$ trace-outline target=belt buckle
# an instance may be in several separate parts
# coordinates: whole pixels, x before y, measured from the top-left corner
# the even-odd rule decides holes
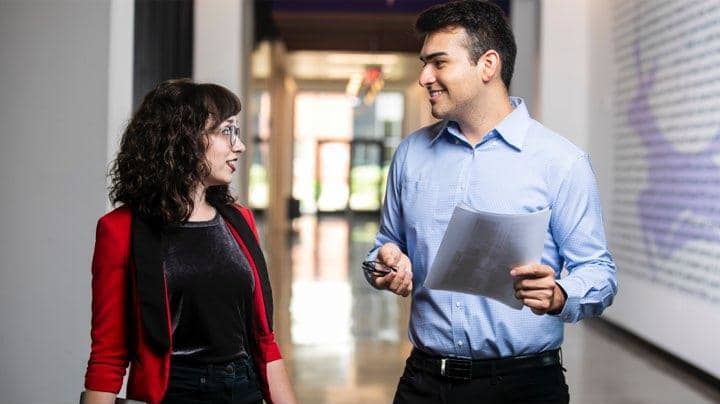
[[[452,379],[463,380],[468,381],[472,379],[472,363],[470,360],[466,360],[449,358],[442,358],[440,365],[440,375]]]

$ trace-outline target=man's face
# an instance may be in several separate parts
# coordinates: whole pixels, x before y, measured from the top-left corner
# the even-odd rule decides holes
[[[482,71],[482,63],[472,64],[467,46],[469,39],[464,28],[459,27],[427,34],[421,51],[420,58],[424,65],[419,78],[419,84],[428,90],[432,110],[432,114],[435,118],[459,121],[473,113],[473,108],[477,101],[482,95],[483,80],[481,75]]]

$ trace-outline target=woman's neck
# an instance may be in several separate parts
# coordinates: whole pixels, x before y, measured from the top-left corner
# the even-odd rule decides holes
[[[193,199],[194,204],[192,212],[188,220],[192,222],[199,221],[207,221],[211,220],[215,217],[216,213],[216,209],[208,203],[205,197],[206,193],[206,187],[201,185],[196,188],[194,192]]]

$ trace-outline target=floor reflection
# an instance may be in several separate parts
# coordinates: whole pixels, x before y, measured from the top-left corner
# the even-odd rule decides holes
[[[406,318],[400,318],[406,312],[404,299],[372,289],[366,282],[360,269],[360,264],[371,247],[379,222],[375,216],[323,216],[319,219],[314,216],[302,216],[294,225],[297,235],[291,251],[293,265],[292,296],[290,304],[291,320],[292,357],[289,361],[299,399],[303,403],[384,403],[390,401],[409,349],[405,333]]]
[[[356,216],[302,216],[293,225],[296,233],[291,244],[292,270],[271,271],[271,276],[278,276],[292,285],[290,296],[276,295],[277,312],[290,310],[288,324],[278,321],[276,328],[300,403],[321,404],[390,403],[410,347],[406,335],[409,300],[375,290],[366,284],[359,265],[372,245],[379,221],[376,217]],[[566,340],[563,347],[568,382],[571,390],[571,402],[583,404],[601,404],[713,403],[720,402],[720,390],[662,358],[644,346],[609,328],[602,321],[592,320],[566,327]]]

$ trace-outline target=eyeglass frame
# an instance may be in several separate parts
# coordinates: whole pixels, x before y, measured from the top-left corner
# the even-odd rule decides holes
[[[220,129],[220,133],[223,135],[228,136],[231,148],[235,146],[241,140],[239,135],[240,129],[236,124],[232,124]]]
[[[374,261],[366,261],[362,262],[362,267],[365,272],[372,276],[381,277],[393,272],[397,272],[399,270],[392,266],[386,264],[382,262],[376,260]]]

